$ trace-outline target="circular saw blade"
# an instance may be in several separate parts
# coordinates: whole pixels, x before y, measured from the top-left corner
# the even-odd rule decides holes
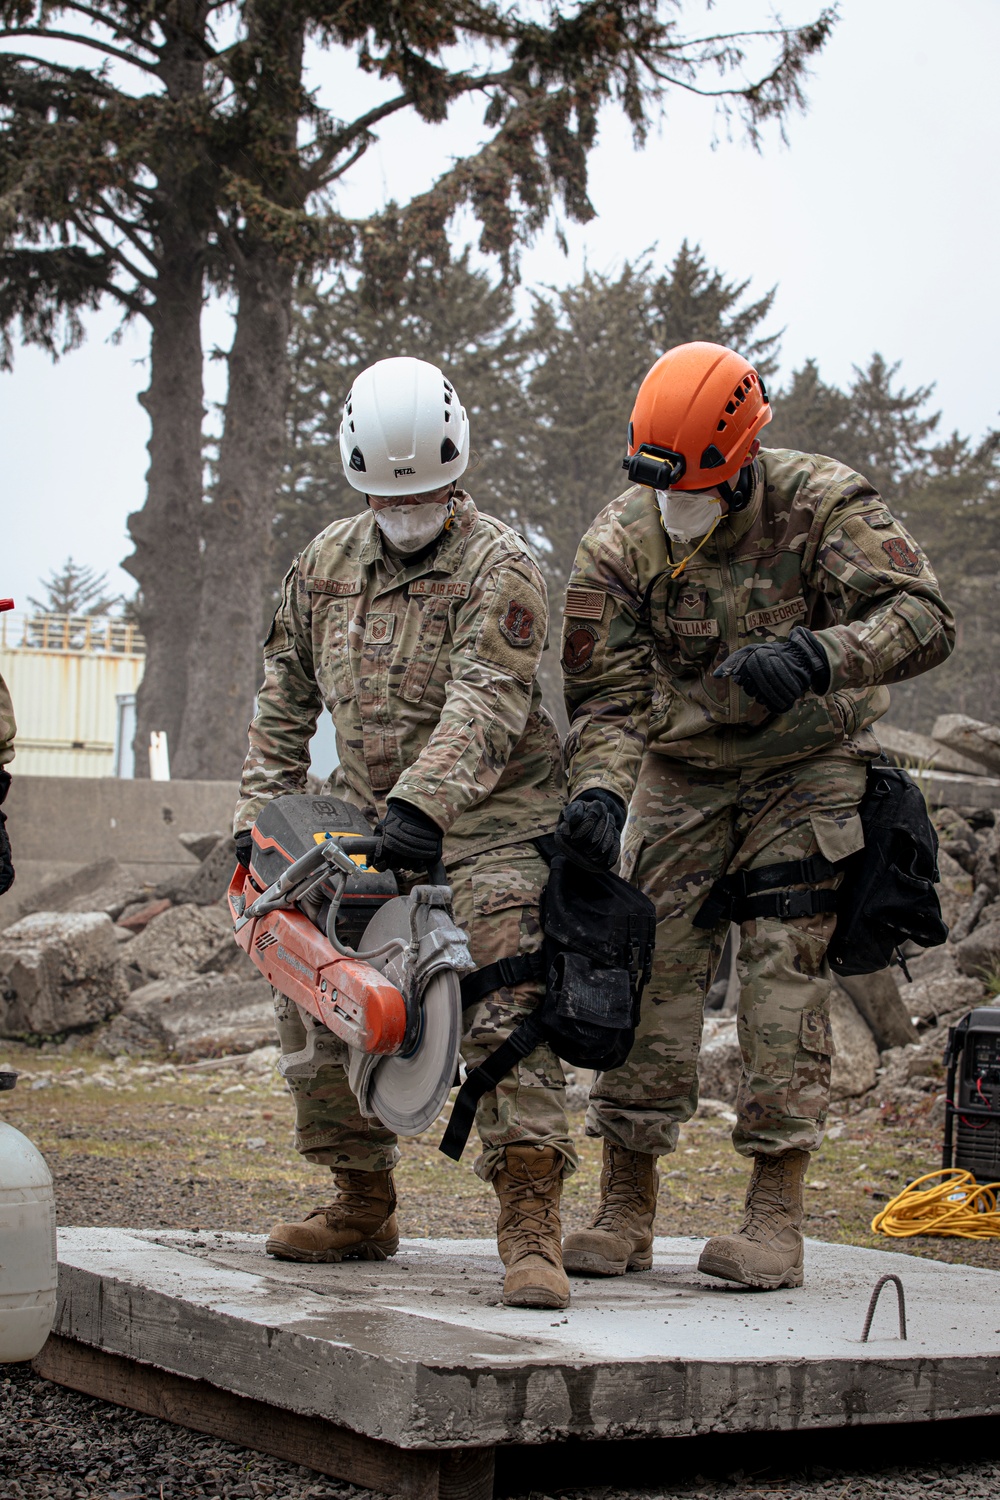
[[[459,977],[452,971],[436,974],[428,984],[421,1000],[422,1017],[417,1039],[410,1052],[381,1057],[367,1076],[366,1103],[386,1127],[401,1135],[417,1135],[430,1127],[442,1112],[456,1077],[462,1032],[462,1010]],[[369,923],[357,952],[360,958],[392,937],[409,938],[409,897],[387,902]],[[391,974],[392,964],[376,958],[373,966]]]

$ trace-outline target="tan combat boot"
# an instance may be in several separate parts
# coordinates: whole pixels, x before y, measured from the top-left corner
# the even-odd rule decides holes
[[[703,1273],[762,1289],[802,1286],[803,1280],[803,1241],[801,1230],[804,1212],[803,1197],[805,1171],[809,1161],[809,1152],[791,1150],[777,1156],[756,1154],[747,1193],[744,1218],[739,1230],[735,1235],[714,1237],[706,1243],[697,1266]]]
[[[506,1268],[502,1300],[513,1307],[564,1308],[570,1303],[569,1284],[562,1266],[559,1211],[563,1158],[554,1148],[524,1143],[505,1147],[504,1163],[492,1180],[500,1205],[497,1226],[498,1250]]]
[[[618,1147],[604,1140],[600,1189],[601,1197],[597,1212],[588,1229],[567,1234],[563,1246],[564,1266],[572,1274],[620,1275],[628,1271],[648,1270],[652,1263],[653,1225],[656,1210],[658,1179],[655,1156]]]
[[[300,1222],[275,1224],[266,1243],[267,1253],[278,1258],[303,1262],[336,1262],[354,1258],[367,1261],[382,1261],[395,1254],[399,1243],[398,1228],[395,1215],[396,1197],[391,1171],[336,1170],[334,1174],[337,1196],[331,1205],[313,1210]]]

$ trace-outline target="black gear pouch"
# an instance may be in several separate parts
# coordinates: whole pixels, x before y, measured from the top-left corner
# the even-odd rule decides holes
[[[657,917],[652,900],[613,873],[586,871],[562,855],[553,855],[550,839],[536,842],[550,866],[550,876],[542,895],[540,910],[544,944],[538,953],[509,956],[462,979],[462,1003],[467,1009],[503,985],[509,987],[534,979],[546,982],[542,1003],[484,1062],[470,1072],[457,1097],[440,1149],[453,1159],[459,1160],[470,1133],[478,1101],[541,1043],[546,1043],[563,1062],[604,1072],[621,1066],[631,1050],[639,1017],[642,992],[650,977]]]
[[[944,944],[948,934],[935,885],[939,877],[937,865],[938,839],[920,788],[905,771],[879,760],[869,765],[865,795],[859,808],[865,840],[865,846],[847,860],[837,902],[837,927],[826,956],[834,973],[849,976],[874,972],[896,962],[901,944],[910,939],[923,948]]]

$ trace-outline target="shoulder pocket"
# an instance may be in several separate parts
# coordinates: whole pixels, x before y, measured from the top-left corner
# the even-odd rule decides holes
[[[543,591],[519,569],[503,568],[498,572],[496,590],[483,599],[483,614],[475,640],[474,655],[480,660],[496,667],[525,684],[533,683],[547,628],[547,602]]]

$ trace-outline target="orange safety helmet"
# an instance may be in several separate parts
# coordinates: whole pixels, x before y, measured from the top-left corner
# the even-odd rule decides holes
[[[750,363],[735,351],[710,342],[692,342],[670,349],[657,360],[640,384],[628,429],[628,457],[622,462],[633,482],[657,488],[690,491],[720,487],[724,492],[750,455],[755,438],[772,416],[763,379]]]

